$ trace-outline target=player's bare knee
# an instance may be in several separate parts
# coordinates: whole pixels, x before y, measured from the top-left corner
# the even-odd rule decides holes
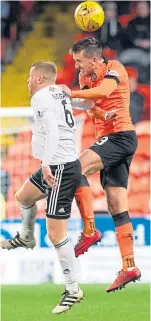
[[[20,204],[20,194],[18,190],[15,194],[15,198]]]
[[[111,215],[113,215],[117,214],[118,211],[117,208],[116,204],[108,204],[108,210]]]
[[[118,199],[116,195],[112,195],[112,198],[111,195],[109,199],[109,196],[107,200],[108,206],[108,210],[111,215],[114,215],[118,213],[119,203]]]
[[[87,178],[88,174],[88,167],[82,167],[82,175],[86,176]]]
[[[20,192],[20,190],[16,192],[15,196],[16,200],[20,203],[19,204],[26,206],[34,204],[34,200],[30,199],[28,198],[30,197],[26,197],[26,195]]]

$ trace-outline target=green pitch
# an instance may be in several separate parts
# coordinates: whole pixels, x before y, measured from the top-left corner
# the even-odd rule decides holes
[[[60,295],[64,290],[63,286],[51,284],[17,286],[2,286],[1,297],[2,302],[1,321],[59,321],[133,321],[149,321],[149,284],[139,284],[133,283],[122,290],[114,293],[105,293],[106,285],[82,285],[81,287],[85,293],[85,299],[80,304],[76,304],[71,310],[64,314],[54,315],[51,312],[52,308],[58,303],[61,297]]]

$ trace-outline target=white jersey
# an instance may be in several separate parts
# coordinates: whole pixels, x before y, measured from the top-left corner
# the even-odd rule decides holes
[[[77,159],[76,146],[75,135],[76,127],[75,122],[72,111],[71,101],[62,90],[59,86],[55,85],[51,86],[48,86],[41,89],[34,94],[31,100],[31,106],[33,110],[34,114],[34,120],[32,140],[32,148],[33,156],[38,159],[42,161],[42,166],[55,165],[65,164],[65,163],[74,161]]]

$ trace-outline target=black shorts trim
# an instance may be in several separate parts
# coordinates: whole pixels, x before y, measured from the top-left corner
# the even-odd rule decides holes
[[[45,192],[44,188],[41,187],[43,186],[41,186],[34,180],[32,176],[30,176],[29,179],[33,185],[35,185],[44,195],[45,193]]]
[[[56,220],[69,219],[71,215],[71,213],[66,215],[51,215],[48,213],[46,213],[46,217],[56,219]]]

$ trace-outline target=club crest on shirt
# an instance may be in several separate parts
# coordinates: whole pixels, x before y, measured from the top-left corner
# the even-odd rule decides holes
[[[91,75],[91,79],[93,82],[97,80],[97,75],[95,73]]]

